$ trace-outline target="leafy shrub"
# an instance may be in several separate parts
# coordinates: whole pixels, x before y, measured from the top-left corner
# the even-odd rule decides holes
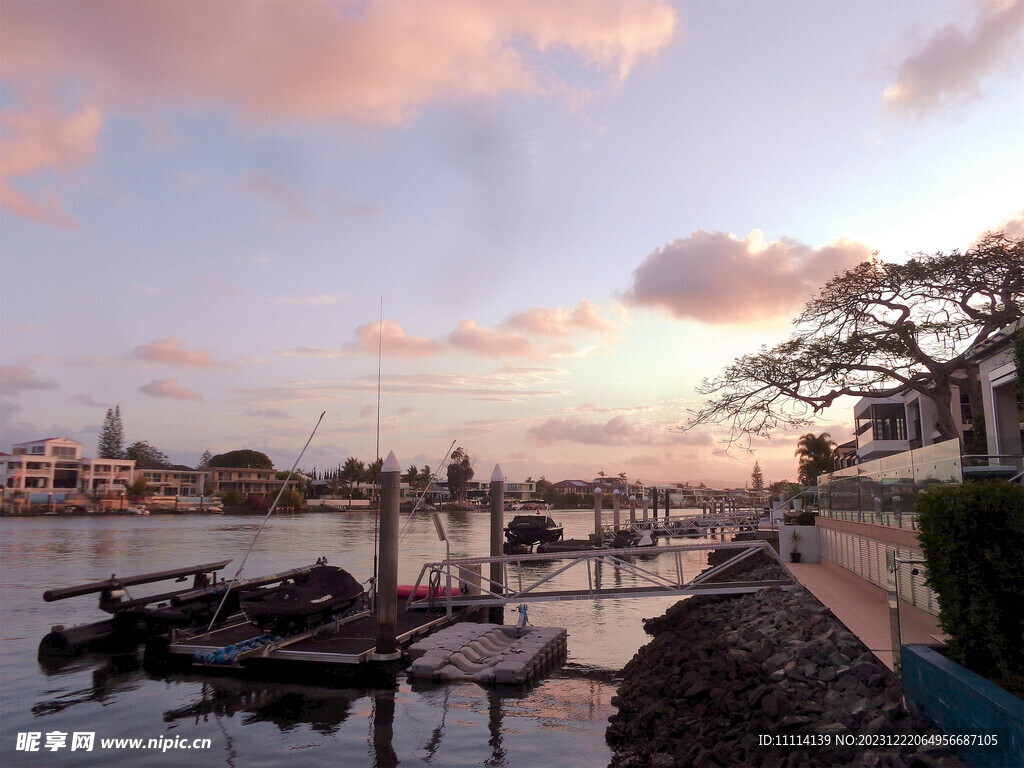
[[[254,494],[249,494],[245,500],[245,504],[250,510],[260,512],[267,511],[270,506],[270,500],[263,496]]]
[[[299,510],[303,508],[305,504],[305,498],[299,491],[288,489],[283,492],[279,503],[278,508],[283,509],[290,509]]]
[[[809,511],[805,511],[797,516],[795,524],[801,526],[812,526],[816,524],[815,519],[816,521],[817,514]]]
[[[245,499],[242,494],[236,491],[228,491],[222,494],[221,500],[222,504],[227,507],[240,507],[245,503]]]
[[[969,669],[998,683],[1017,695],[1024,693],[1024,571],[1021,565],[1024,548],[1024,488],[1003,481],[936,486],[922,493],[917,504],[920,539],[927,563],[929,584],[938,594],[941,625],[951,639],[946,655]]]

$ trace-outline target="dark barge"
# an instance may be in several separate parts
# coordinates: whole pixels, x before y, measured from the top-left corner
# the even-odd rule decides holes
[[[123,648],[134,646],[155,635],[168,632],[171,628],[198,622],[210,614],[209,597],[183,601],[179,606],[171,606],[171,600],[192,591],[217,589],[217,572],[232,561],[224,561],[121,577],[112,574],[110,578],[69,587],[47,590],[43,596],[44,601],[53,602],[98,593],[100,610],[112,616],[106,620],[70,627],[56,624],[40,643],[38,653],[41,658],[68,656],[90,649]],[[176,589],[146,596],[132,597],[128,588],[173,580],[180,584],[192,576],[192,587]]]

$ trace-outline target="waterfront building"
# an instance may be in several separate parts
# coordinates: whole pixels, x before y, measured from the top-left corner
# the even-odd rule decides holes
[[[981,386],[988,454],[999,456],[1012,456],[1024,452],[1024,412],[1021,400],[1017,395],[1017,388],[1022,372],[1018,370],[1013,357],[1013,342],[1014,334],[1024,333],[1023,321],[1018,321],[992,337],[973,351],[969,357],[978,367],[979,382]]]
[[[525,501],[532,500],[536,493],[536,481],[526,481],[517,483],[505,481],[504,498],[508,500]],[[467,499],[484,499],[490,491],[490,481],[470,480],[467,484]],[[447,483],[441,483],[446,487]]]
[[[136,476],[135,461],[127,459],[90,458],[82,456],[82,443],[65,437],[56,437],[14,444],[12,454],[0,457],[0,483],[6,490],[36,493],[61,493],[92,492],[107,486],[131,484]]]
[[[553,484],[553,489],[561,494],[582,496],[593,492],[594,484],[579,480],[564,480]]]
[[[244,496],[252,495],[267,496],[275,495],[279,492],[285,481],[277,479],[277,472],[273,468],[267,469],[224,467],[218,467],[205,470],[206,491],[222,495],[228,492],[235,492],[240,493]]]
[[[202,496],[206,491],[208,472],[188,468],[180,465],[172,468],[142,469],[137,470],[146,480],[146,494],[157,496]]]
[[[901,395],[883,398],[863,398],[854,405],[856,455],[859,462],[872,460],[933,444],[942,439],[935,428],[937,413],[936,405],[932,399],[918,392],[909,392]],[[953,402],[958,410],[956,422],[960,440],[968,439],[973,428],[973,418],[967,397],[957,387],[953,387]]]
[[[855,406],[857,428],[855,457],[849,453],[849,443],[837,447],[835,455],[844,457],[835,471],[818,477],[819,516],[816,522],[821,558],[836,564],[880,588],[899,595],[900,603],[938,616],[937,598],[926,583],[927,569],[919,563],[911,567],[907,561],[924,561],[917,533],[915,507],[920,492],[937,483],[956,483],[988,478],[1020,479],[1024,466],[1022,451],[1024,428],[1024,407],[1015,385],[1022,374],[1012,356],[1013,334],[1023,332],[1018,321],[968,354],[970,365],[976,365],[984,409],[983,418],[988,456],[968,454],[963,447],[971,432],[973,419],[963,399],[953,398],[960,406],[960,438],[939,442],[934,429],[935,404],[916,392],[903,397],[862,399]]]

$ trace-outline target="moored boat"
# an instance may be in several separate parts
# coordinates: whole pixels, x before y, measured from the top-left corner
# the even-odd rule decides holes
[[[538,515],[516,515],[505,529],[505,534],[509,544],[515,546],[529,546],[539,543],[548,543],[561,540],[563,536],[563,530],[561,525],[556,523],[550,516]]]
[[[246,618],[262,630],[277,633],[287,632],[310,627],[328,620],[331,616],[343,612],[354,605],[364,592],[361,584],[344,569],[320,563],[315,567],[276,587],[244,590],[240,596],[240,607]]]

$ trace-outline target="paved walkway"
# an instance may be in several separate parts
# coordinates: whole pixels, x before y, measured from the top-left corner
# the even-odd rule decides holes
[[[893,668],[892,640],[887,593],[880,588],[827,560],[816,563],[785,564],[793,575],[814,595],[889,668]],[[900,605],[900,621],[902,642],[934,645],[944,638],[937,618],[901,600]]]

